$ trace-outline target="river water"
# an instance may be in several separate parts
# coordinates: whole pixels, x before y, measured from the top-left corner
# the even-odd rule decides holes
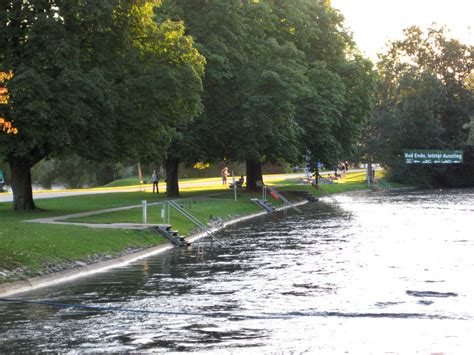
[[[196,241],[193,250],[178,249],[108,272],[17,296],[24,301],[52,302],[47,304],[0,302],[0,353],[62,352],[77,353],[100,352],[146,352],[253,353],[347,353],[351,354],[418,353],[470,354],[474,348],[474,284],[470,278],[474,273],[474,189],[462,190],[397,192],[344,195],[332,200],[305,205],[302,214],[274,215],[232,226],[218,234],[225,246],[210,245],[209,240]],[[99,308],[77,308],[79,305]],[[78,306],[62,307],[58,304]]]

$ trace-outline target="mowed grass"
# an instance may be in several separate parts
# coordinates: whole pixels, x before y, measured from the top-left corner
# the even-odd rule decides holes
[[[26,274],[31,276],[40,271],[48,264],[55,264],[70,260],[78,261],[85,260],[91,255],[100,254],[114,255],[128,248],[146,248],[166,242],[154,233],[147,231],[131,231],[116,229],[102,230],[85,227],[28,223],[23,221],[74,213],[137,204],[142,198],[147,198],[152,194],[138,193],[112,193],[110,194],[76,196],[48,199],[41,199],[36,201],[37,206],[43,210],[37,212],[29,213],[24,212],[20,213],[12,211],[10,203],[0,203],[0,269],[13,270],[17,268],[22,268],[27,270]],[[10,281],[0,277],[0,282]]]
[[[259,207],[249,200],[257,194],[244,192],[239,192],[237,201],[234,201],[232,193],[227,193],[223,194],[218,197],[208,198],[199,197],[191,198],[187,198],[176,200],[179,205],[195,217],[200,221],[206,224],[212,220],[218,218],[223,220],[227,220],[261,211]],[[181,235],[186,235],[196,231],[197,227],[185,217],[173,208],[164,207],[164,204],[147,206],[147,224],[157,224],[168,223],[172,224],[174,229],[179,229]],[[68,219],[67,221],[83,223],[143,223],[143,212],[141,207],[132,209],[95,215],[86,217]],[[165,208],[166,214],[165,221],[162,217],[162,209]],[[277,205],[277,201],[272,198],[273,203]],[[170,214],[168,220],[168,210]]]
[[[140,184],[140,179],[136,176],[126,178],[118,179],[103,186],[107,188],[112,187],[137,187],[142,186],[148,188],[152,188],[151,180],[151,176],[147,178],[147,177],[143,178],[145,183]],[[184,178],[179,180],[180,183],[188,183],[217,182],[221,182],[220,178],[213,177],[211,178]],[[159,188],[164,190],[166,186],[163,178],[159,180]]]

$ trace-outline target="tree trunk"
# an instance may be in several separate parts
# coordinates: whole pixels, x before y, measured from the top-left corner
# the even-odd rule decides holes
[[[168,158],[165,163],[166,175],[166,183],[167,197],[179,197],[178,173],[179,159],[175,158]]]
[[[97,171],[96,175],[97,183],[101,186],[109,183],[115,180],[115,169],[114,165],[110,164],[105,164],[104,166],[100,166],[102,167]],[[80,182],[78,182],[79,186]]]
[[[33,200],[31,177],[31,171],[32,165],[30,161],[19,158],[15,158],[9,161],[9,164],[11,171],[13,198],[13,209],[17,211],[31,211],[37,209]]]
[[[258,186],[257,182],[263,184],[262,168],[262,164],[259,162],[254,161],[250,160],[246,160],[246,170],[247,178],[246,182],[247,190],[253,191],[257,191],[259,190],[261,186]]]
[[[374,173],[372,163],[372,157],[369,155],[368,159],[366,176],[367,178],[367,183],[369,187],[372,187],[373,183],[373,179]]]

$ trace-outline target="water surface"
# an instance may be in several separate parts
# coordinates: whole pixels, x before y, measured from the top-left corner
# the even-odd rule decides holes
[[[280,352],[289,353],[469,353],[474,347],[474,287],[470,278],[474,271],[474,189],[441,191],[339,195],[336,200],[305,205],[302,214],[275,215],[233,226],[218,234],[227,247],[211,246],[208,239],[195,244],[193,250],[177,249],[119,269],[17,296],[26,301],[45,301],[63,304],[100,307],[102,309],[60,308],[54,305],[0,302],[0,352],[127,352],[167,352],[190,351],[204,353]]]

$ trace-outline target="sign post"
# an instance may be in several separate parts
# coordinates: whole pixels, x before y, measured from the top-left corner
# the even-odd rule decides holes
[[[4,192],[3,190],[4,182],[5,184],[4,180],[4,177],[3,172],[4,171],[0,170],[0,192]]]
[[[311,153],[308,149],[305,156],[305,175],[307,179],[310,179],[311,177],[310,165],[311,159]]]

